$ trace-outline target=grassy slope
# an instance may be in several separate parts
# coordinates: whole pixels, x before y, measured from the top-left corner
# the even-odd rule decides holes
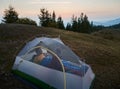
[[[67,31],[59,30],[51,28],[43,28],[26,25],[19,25],[9,24],[7,25],[0,25],[0,71],[1,69],[0,74],[3,75],[3,78],[6,77],[6,73],[9,75],[13,64],[14,62],[15,57],[19,51],[24,45],[27,42],[31,39],[35,38],[37,36],[41,36],[41,34],[43,34],[50,35],[55,37],[59,35],[61,36],[61,38],[65,44],[69,46],[77,55],[86,60],[86,64],[87,62],[92,68],[96,76],[96,78],[94,82],[93,87],[92,89],[120,89],[120,55],[119,57],[120,51],[120,39],[118,39],[118,35],[117,34],[117,39],[114,34],[108,35],[106,34],[104,35],[109,37],[107,38],[105,38],[100,32],[92,34],[84,34],[71,32]],[[18,86],[19,84],[19,88],[29,89],[29,87],[25,86],[25,85],[18,81],[13,78],[8,78],[12,76],[8,76],[7,75],[8,79],[13,80],[11,84],[8,83],[7,85],[5,84],[1,81],[0,84],[1,89],[7,88],[12,86],[12,89],[14,89],[18,88],[17,84]],[[114,39],[108,38],[112,35],[114,35]],[[2,79],[3,81],[10,82],[1,78],[0,79]],[[16,86],[15,85],[14,83],[16,83]],[[120,32],[119,35],[120,37]],[[14,84],[14,88],[13,86]]]

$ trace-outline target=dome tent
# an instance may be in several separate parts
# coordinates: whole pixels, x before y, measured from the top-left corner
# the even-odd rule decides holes
[[[24,48],[20,51],[16,57],[14,64],[12,69],[15,74],[31,82],[37,86],[38,87],[42,87],[42,89],[89,89],[90,86],[95,75],[94,74],[92,71],[91,67],[87,64],[81,61],[79,57],[67,46],[58,38],[54,38],[40,37],[41,38],[36,38],[26,44]],[[44,54],[44,56],[38,56],[42,54]],[[34,61],[38,59],[41,61]]]

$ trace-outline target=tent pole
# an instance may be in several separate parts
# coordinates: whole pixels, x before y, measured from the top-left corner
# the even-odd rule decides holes
[[[37,48],[41,48],[45,49],[51,53],[55,56],[56,56],[62,67],[64,79],[64,89],[66,89],[66,78],[65,69],[63,64],[60,58],[52,51],[42,46],[37,46],[35,47],[34,47],[28,50],[25,54],[23,58],[32,50],[36,49]]]

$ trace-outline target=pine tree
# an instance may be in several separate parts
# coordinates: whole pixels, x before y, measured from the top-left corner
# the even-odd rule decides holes
[[[43,8],[44,9],[40,9],[40,13],[42,14],[38,15],[38,16],[40,20],[40,23],[39,23],[41,26],[45,26],[45,9]]]
[[[18,19],[18,14],[12,6],[9,6],[9,9],[7,9],[3,12],[5,13],[3,19],[5,20],[1,20],[5,23],[16,23],[16,22]]]
[[[63,21],[61,16],[59,16],[57,20],[57,28],[61,29],[65,29]]]
[[[52,16],[52,21],[55,22],[56,22],[56,16],[55,11],[53,11]]]
[[[69,23],[67,23],[66,30],[69,30],[69,32],[72,28],[71,24]]]
[[[78,21],[77,23],[77,17],[73,15],[72,18],[72,29],[73,31],[77,31],[78,29],[78,24],[77,26]]]
[[[87,15],[84,15],[83,20],[81,23],[81,28],[80,32],[85,33],[90,33],[90,29],[91,27],[89,22],[88,19]]]
[[[46,21],[45,19],[46,24],[45,25],[46,27],[50,27],[51,14],[47,11],[49,10],[46,10],[45,15]]]
[[[50,26],[51,27],[55,27],[56,28],[57,27],[56,20],[56,15],[54,11],[53,12],[51,17]]]
[[[78,24],[77,22],[78,28],[77,32],[80,32],[81,28],[81,25],[82,21],[80,16],[78,19]]]
[[[44,7],[43,9],[40,9],[40,15],[38,15],[38,17],[40,20],[40,25],[46,27],[50,26],[49,25],[51,16],[49,12],[48,13],[48,9],[47,11]]]

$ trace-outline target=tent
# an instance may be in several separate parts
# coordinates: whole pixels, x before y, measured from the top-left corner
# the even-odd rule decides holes
[[[36,38],[26,44],[18,54],[16,57],[14,64],[12,69],[13,73],[30,82],[38,87],[42,88],[43,89],[89,89],[93,80],[95,76],[90,66],[87,64],[81,61],[81,59],[67,46],[58,38],[38,37],[40,38]]]

